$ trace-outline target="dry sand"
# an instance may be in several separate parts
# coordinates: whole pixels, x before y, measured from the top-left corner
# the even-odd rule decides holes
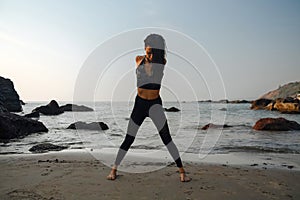
[[[105,180],[110,169],[94,158],[87,153],[60,153],[53,153],[33,155],[4,155],[0,156],[0,163],[1,170],[0,177],[1,181],[0,194],[0,199],[98,199],[189,199],[282,199],[300,199],[300,171],[296,170],[282,169],[259,169],[254,167],[240,166],[212,165],[207,164],[185,163],[186,169],[193,180],[188,183],[181,183],[179,180],[179,175],[175,166],[169,166],[157,171],[146,173],[131,173],[119,172],[118,180],[112,181]]]

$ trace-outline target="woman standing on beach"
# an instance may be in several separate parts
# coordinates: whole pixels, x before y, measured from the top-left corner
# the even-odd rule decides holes
[[[135,99],[135,103],[130,118],[125,138],[119,149],[114,165],[110,173],[106,178],[110,180],[115,180],[117,176],[117,169],[133,142],[136,136],[138,130],[146,117],[150,117],[155,125],[163,142],[164,143],[179,169],[180,175],[180,181],[187,182],[192,179],[186,176],[178,150],[171,137],[166,117],[162,105],[162,101],[159,92],[160,92],[161,82],[163,75],[164,67],[166,63],[165,52],[165,40],[161,35],[155,34],[151,34],[144,39],[145,49],[145,56],[136,56],[136,62],[137,66],[136,70],[137,80],[137,95]]]

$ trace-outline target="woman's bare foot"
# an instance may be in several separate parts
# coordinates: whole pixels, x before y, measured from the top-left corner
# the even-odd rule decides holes
[[[116,168],[112,168],[111,172],[110,173],[107,177],[107,180],[115,180],[117,177],[117,173],[116,175],[117,169]]]
[[[183,168],[179,168],[180,177],[180,181],[183,182],[190,182],[192,179],[190,177],[186,176],[185,170]]]

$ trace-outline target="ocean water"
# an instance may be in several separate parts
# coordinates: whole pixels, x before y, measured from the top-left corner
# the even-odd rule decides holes
[[[300,115],[281,114],[278,112],[260,110],[256,111],[250,110],[250,104],[229,104],[197,102],[163,102],[163,106],[168,108],[174,106],[180,109],[180,112],[165,112],[167,117],[172,137],[180,152],[184,152],[194,154],[227,154],[239,152],[254,153],[291,154],[300,154],[300,131],[286,131],[282,132],[258,131],[251,129],[256,121],[264,117],[282,117],[300,123]],[[29,150],[33,145],[44,142],[48,142],[59,145],[66,145],[69,147],[66,151],[74,149],[87,149],[91,150],[112,149],[117,149],[123,140],[125,135],[130,114],[133,107],[133,102],[98,102],[94,103],[80,103],[93,108],[94,112],[66,112],[57,116],[47,116],[41,115],[39,119],[49,129],[49,133],[40,133],[32,134],[23,138],[11,140],[9,143],[0,143],[0,154],[32,154]],[[146,150],[166,150],[155,127],[150,118],[146,118],[139,130],[131,149]],[[69,125],[76,121],[82,121],[86,122],[101,121],[108,125],[109,129],[105,131],[77,130],[66,129]],[[18,114],[23,115],[31,112],[35,107],[47,104],[47,102],[29,102],[23,108],[23,112]],[[217,129],[201,130],[201,127],[208,123],[226,124],[232,127],[221,129]],[[62,105],[70,102],[58,102]]]

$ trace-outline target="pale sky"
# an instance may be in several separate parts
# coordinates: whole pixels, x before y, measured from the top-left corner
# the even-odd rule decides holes
[[[199,43],[211,57],[217,66],[224,83],[226,98],[231,99],[253,99],[257,98],[266,92],[286,83],[300,80],[300,1],[294,0],[228,0],[186,1],[124,1],[42,0],[0,0],[0,75],[13,81],[20,96],[24,101],[34,101],[55,99],[61,101],[73,99],[75,83],[79,73],[90,54],[104,42],[121,33],[147,27],[164,28],[182,33]],[[116,91],[115,95],[118,100],[125,100],[135,92],[135,82],[134,71],[130,71],[128,76],[121,85],[130,87],[127,92]],[[184,64],[170,53],[167,59],[170,67],[164,77],[172,76],[172,66]],[[180,94],[188,100],[190,91],[179,87],[185,87],[176,83],[170,83],[166,77],[165,83],[177,89]],[[134,56],[141,51],[133,53],[126,57],[128,64],[127,69],[134,68]],[[165,100],[172,100],[171,90],[162,89],[162,95],[166,96]],[[192,88],[199,91],[204,90],[201,85],[197,86],[191,75]],[[101,88],[100,95],[95,94],[99,100],[105,100],[106,91]],[[167,46],[172,47],[177,40],[165,37]],[[207,94],[199,92],[198,99],[208,99]],[[192,54],[190,46],[183,46],[188,54]],[[214,80],[213,76],[204,74],[204,79]],[[144,38],[134,38],[140,43],[142,48]],[[214,96],[216,100],[225,96]],[[211,87],[219,94],[218,88]],[[179,72],[184,76],[184,72]]]

